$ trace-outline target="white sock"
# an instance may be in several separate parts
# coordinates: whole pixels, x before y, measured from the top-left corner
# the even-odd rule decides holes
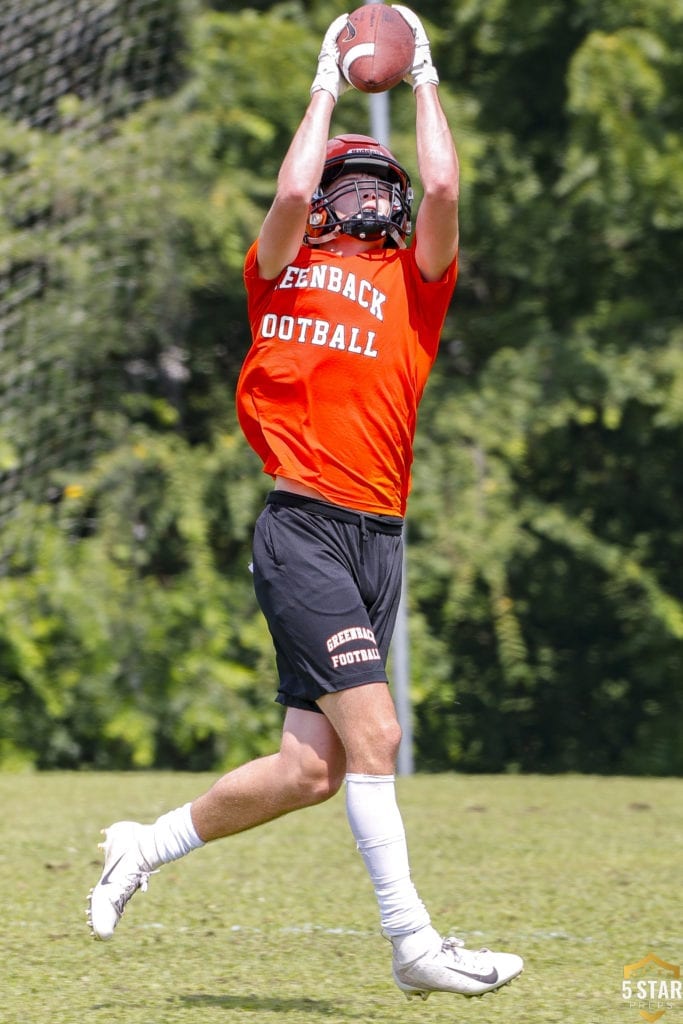
[[[205,845],[195,830],[190,813],[191,803],[186,804],[159,817],[155,823],[145,827],[139,842],[140,851],[152,871],[161,865],[180,858],[193,850]]]
[[[382,930],[392,941],[397,952],[404,941],[409,942],[411,955],[416,944],[424,951],[433,944],[438,934],[430,925],[430,917],[411,880],[405,832],[395,795],[394,775],[376,776],[348,773],[346,777],[346,806],[349,823],[373,885],[379,906]],[[423,934],[419,937],[413,935],[418,931]]]

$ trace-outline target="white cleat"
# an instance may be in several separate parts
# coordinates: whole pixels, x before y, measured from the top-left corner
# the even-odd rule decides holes
[[[105,839],[98,847],[104,850],[105,858],[103,871],[99,881],[89,894],[87,916],[94,938],[103,941],[111,938],[128,902],[138,889],[146,892],[150,875],[154,873],[140,853],[138,841],[141,830],[147,827],[134,822],[122,821],[114,824],[104,831]]]
[[[400,964],[394,955],[393,968],[394,981],[409,999],[416,997],[426,1000],[431,992],[438,991],[460,994],[467,997],[480,996],[506,985],[521,973],[524,965],[522,958],[514,954],[493,952],[485,948],[475,951],[466,950],[462,941],[452,936],[443,940],[440,950],[429,952],[409,964]]]

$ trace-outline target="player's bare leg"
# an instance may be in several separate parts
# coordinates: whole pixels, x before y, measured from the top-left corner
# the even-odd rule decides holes
[[[296,709],[287,709],[279,753],[252,761],[224,775],[208,791],[193,802],[164,815],[151,826],[134,822],[118,822],[106,829],[104,844],[105,861],[101,879],[90,894],[87,915],[94,937],[103,940],[111,938],[128,901],[139,889],[146,890],[150,875],[162,864],[178,858],[209,841],[234,834],[267,822],[294,810],[326,800],[337,792],[344,778],[345,764],[344,750],[332,726],[323,714]]]
[[[383,681],[359,686],[326,695],[318,700],[318,705],[334,729],[341,742],[346,753],[346,771],[351,773],[377,775],[392,775],[402,734],[389,688]]]
[[[222,777],[202,796],[191,804],[192,820],[199,836],[206,842],[243,831],[295,810],[324,801],[336,793],[344,780],[345,768],[344,749],[334,729],[325,716],[308,711],[290,708],[286,714],[280,750],[276,753],[245,764]]]

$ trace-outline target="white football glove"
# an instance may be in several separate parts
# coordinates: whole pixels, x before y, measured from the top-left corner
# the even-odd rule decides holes
[[[334,20],[326,31],[318,59],[317,71],[310,89],[311,95],[320,90],[324,90],[330,93],[336,102],[341,94],[351,87],[342,74],[339,65],[339,52],[336,39],[348,21],[348,14],[343,14]]]
[[[414,92],[420,85],[429,84],[439,85],[439,76],[433,64],[429,40],[419,17],[410,9],[401,5],[392,5],[393,9],[399,12],[412,28],[415,39],[415,54],[413,66],[410,72],[403,79],[410,84]]]

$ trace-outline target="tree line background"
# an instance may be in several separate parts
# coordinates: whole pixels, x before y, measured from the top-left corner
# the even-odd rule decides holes
[[[270,639],[254,598],[248,569],[251,530],[270,483],[239,433],[233,407],[234,385],[249,342],[241,263],[272,197],[278,166],[305,107],[322,34],[333,17],[354,5],[318,0],[265,3],[129,0],[103,8],[78,4],[79,36],[74,46],[38,45],[42,0],[30,0],[18,30],[32,31],[32,68],[54,87],[32,97],[28,78],[0,88],[0,505],[0,767],[224,769],[274,748],[281,728]],[[413,5],[428,27],[462,166],[460,278],[420,417],[408,527],[409,611],[416,767],[420,770],[683,773],[683,334],[680,284],[683,250],[683,2],[677,0],[421,0]],[[417,182],[412,91],[404,85],[390,93],[391,147]],[[337,105],[332,130],[369,132],[367,98],[350,92]]]

